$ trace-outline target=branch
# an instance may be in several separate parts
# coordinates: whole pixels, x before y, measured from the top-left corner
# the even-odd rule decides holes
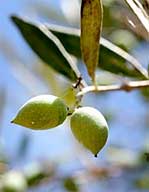
[[[90,92],[101,92],[116,91],[122,90],[128,92],[133,90],[134,89],[138,89],[142,88],[149,87],[149,80],[145,80],[141,81],[134,81],[126,83],[125,83],[118,85],[119,84],[113,85],[107,85],[93,86],[89,86],[82,89],[82,91],[78,92],[77,97],[82,96]]]

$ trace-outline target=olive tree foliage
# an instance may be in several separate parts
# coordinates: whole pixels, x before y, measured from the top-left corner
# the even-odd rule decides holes
[[[75,138],[97,157],[97,155],[107,142],[108,137],[110,137],[108,123],[103,115],[98,110],[91,107],[82,106],[82,101],[85,95],[91,92],[98,94],[104,92],[121,91],[130,92],[138,88],[148,100],[149,78],[148,69],[143,66],[135,57],[130,54],[127,48],[117,44],[112,43],[111,41],[104,37],[106,22],[110,17],[107,19],[107,11],[103,0],[82,0],[80,11],[80,29],[76,28],[37,22],[34,22],[30,19],[24,18],[17,15],[12,15],[11,19],[24,39],[37,56],[50,68],[53,69],[52,73],[56,73],[64,78],[71,88],[71,92],[65,92],[65,98],[51,95],[39,95],[26,102],[19,110],[12,122],[34,130],[44,130],[56,127],[64,122],[67,117],[70,118],[70,126]],[[9,191],[13,185],[13,191],[24,191],[40,182],[43,179],[55,176],[55,169],[50,167],[47,172],[47,166],[37,165],[35,171],[30,176],[26,171],[24,175],[16,172],[7,173],[2,180],[0,187],[5,191]],[[143,1],[142,4],[137,0],[128,1],[124,0],[125,5],[133,15],[141,27],[142,33],[139,30],[132,28],[133,33],[140,38],[149,39],[149,25],[148,6],[148,1]],[[63,178],[64,187],[69,191],[79,191],[78,187],[75,182],[74,177]],[[119,80],[115,83],[101,84],[98,79],[102,72],[106,72],[107,76],[112,74]],[[65,99],[69,97],[73,97],[73,105],[65,104]],[[91,170],[91,172],[97,176],[100,176],[100,171]],[[15,176],[20,182],[20,186],[16,183],[12,181]],[[83,65],[88,75],[84,75],[81,70]],[[108,176],[110,170],[103,170]],[[120,25],[112,23],[116,29]],[[130,19],[128,22],[135,25]]]

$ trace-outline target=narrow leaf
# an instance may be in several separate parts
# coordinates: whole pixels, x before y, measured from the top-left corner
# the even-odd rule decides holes
[[[135,58],[128,53],[117,46],[113,44],[109,41],[101,37],[100,40],[100,53],[99,57],[98,66],[102,69],[118,75],[122,75],[130,77],[141,78],[143,78],[147,76],[146,72],[142,73],[140,72],[141,65]],[[66,50],[71,54],[77,57],[77,58],[81,58],[80,41],[80,30],[74,28],[62,27],[54,25],[47,25],[48,29],[58,37],[63,44]]]
[[[61,52],[60,54],[59,52],[60,51],[56,49],[56,53],[55,54],[53,49],[52,45],[55,44],[50,41],[49,45],[49,40],[36,25],[29,22],[19,17],[13,15],[13,19],[17,25],[25,39],[37,55],[47,64],[55,69],[55,67],[60,65],[60,61],[62,65],[61,69],[59,66],[56,70],[57,71],[72,80],[76,80],[76,76],[71,69],[68,62]],[[101,52],[99,56],[98,66],[102,69],[118,75],[122,75],[130,77],[140,78],[144,78],[144,75],[139,72],[136,68],[132,67],[136,62],[140,68],[140,65],[139,63],[134,57],[133,61],[133,65],[131,60],[127,58],[127,54],[128,56],[133,58],[133,57],[126,52],[121,49],[122,51],[126,54],[120,54],[122,53],[118,51],[120,48],[113,44],[107,40],[101,37],[100,42],[100,47],[101,45],[100,52]],[[51,31],[62,43],[68,53],[71,54],[80,59],[81,58],[80,41],[80,30],[73,28],[63,27],[56,25],[46,25],[49,31]],[[50,56],[52,53],[57,57],[53,60]],[[61,72],[61,70],[64,70],[63,67],[68,69],[68,72]],[[44,53],[43,50],[40,45],[45,48],[44,49]],[[37,40],[32,41],[36,38]],[[114,48],[115,47],[113,50],[112,46],[112,44]],[[38,42],[39,40],[39,45],[38,47]],[[29,37],[26,35],[29,34]],[[110,48],[109,44],[111,44]],[[55,49],[55,45],[54,45],[54,49]],[[57,54],[58,51],[58,56]]]
[[[90,75],[93,81],[95,80],[95,71],[98,63],[99,55],[99,41],[102,28],[103,13],[103,9],[101,0],[82,0],[81,11],[81,50],[83,59],[87,67],[89,75]]]
[[[17,26],[21,33],[24,38],[36,54],[46,63],[51,67],[58,72],[62,74],[69,79],[74,81],[75,79],[76,81],[77,77],[72,68],[70,64],[70,59],[69,61],[70,56],[69,55],[66,51],[63,46],[60,42],[58,38],[55,36],[48,30],[48,34],[47,34],[45,26],[40,25],[36,25],[18,17],[14,16],[11,17],[13,21]]]

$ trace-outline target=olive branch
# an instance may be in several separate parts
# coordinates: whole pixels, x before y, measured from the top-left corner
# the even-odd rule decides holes
[[[147,87],[149,87],[149,80],[143,80],[141,81],[135,81],[125,82],[121,84],[109,85],[101,85],[97,86],[91,85],[93,86],[88,86],[84,88],[80,91],[78,92],[77,97],[82,96],[90,92],[101,92],[116,91],[124,91],[129,92],[135,89],[139,89]]]

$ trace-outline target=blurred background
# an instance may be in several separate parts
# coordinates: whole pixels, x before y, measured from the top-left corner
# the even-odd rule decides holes
[[[67,95],[66,102],[71,106],[74,101],[74,97],[72,93],[68,95],[71,84],[68,80],[54,71],[49,66],[45,65],[26,43],[10,19],[11,14],[16,14],[28,18],[32,21],[38,21],[72,27],[79,28],[80,8],[80,0],[59,0],[55,1],[37,0],[17,0],[9,1],[5,0],[0,2],[0,176],[10,174],[14,174],[13,179],[17,178],[19,174],[24,173],[28,179],[27,183],[23,182],[24,189],[18,190],[43,192],[50,191],[58,192],[67,191],[79,191],[83,192],[100,191],[104,192],[111,191],[120,192],[127,191],[136,192],[149,190],[149,162],[148,158],[149,148],[149,92],[147,88],[142,91],[134,91],[130,93],[118,92],[114,92],[98,94],[88,94],[83,98],[82,105],[95,107],[101,111],[106,117],[110,128],[110,134],[106,145],[97,158],[80,146],[75,140],[70,131],[69,124],[69,119],[64,122],[64,124],[55,129],[44,131],[34,131],[9,123],[16,114],[20,106],[33,96],[41,94],[51,94],[61,96]],[[132,12],[123,1],[113,0],[104,0],[104,17],[103,36],[126,50],[138,59],[143,66],[147,68],[149,63],[149,51],[148,34]],[[127,80],[127,78],[106,71],[100,70],[97,73],[97,79],[100,83],[105,84]],[[85,67],[80,63],[80,70],[89,82]],[[81,61],[76,62],[81,63]]]

